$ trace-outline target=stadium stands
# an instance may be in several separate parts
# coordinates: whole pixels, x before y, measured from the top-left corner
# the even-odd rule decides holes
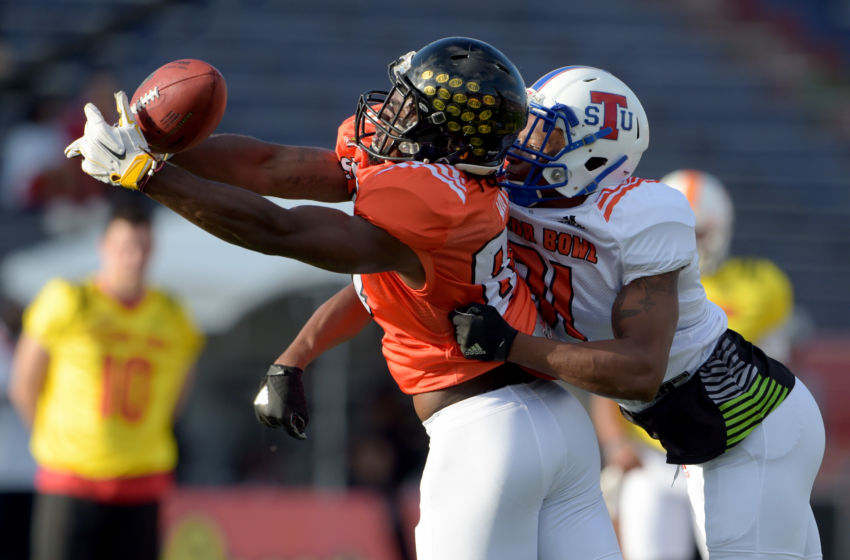
[[[694,21],[654,1],[601,0],[595,4],[491,1],[483,14],[472,4],[454,6],[452,13],[399,13],[392,2],[375,2],[367,13],[355,4],[336,0],[298,4],[270,1],[201,0],[177,2],[145,0],[53,2],[39,1],[4,4],[1,30],[16,63],[3,88],[0,125],[10,124],[26,96],[40,87],[73,93],[92,66],[113,68],[128,91],[161,62],[180,57],[207,58],[228,78],[230,101],[221,130],[235,130],[282,142],[331,145],[337,122],[352,112],[359,91],[384,85],[382,69],[394,55],[446,34],[478,36],[501,47],[529,79],[556,65],[575,63],[603,66],[623,78],[641,96],[652,123],[652,147],[644,158],[639,175],[656,178],[670,169],[688,166],[709,169],[728,184],[739,210],[733,252],[770,256],[791,275],[799,302],[820,328],[850,328],[848,316],[850,268],[845,261],[850,252],[850,190],[845,187],[850,171],[850,144],[812,120],[803,105],[783,97],[730,47],[735,38],[702,33]],[[50,18],[35,18],[46,11],[50,5]]]
[[[825,468],[830,472],[819,491],[840,501],[850,493],[845,467],[850,445],[846,408],[834,404],[848,402],[846,350],[850,331],[850,137],[840,112],[821,110],[838,95],[828,88],[841,80],[821,79],[816,90],[789,87],[792,81],[810,76],[805,65],[816,58],[788,49],[788,36],[809,38],[798,43],[826,53],[846,79],[847,31],[818,8],[829,3],[794,0],[701,1],[621,0],[566,2],[493,0],[487,3],[417,4],[415,11],[401,3],[378,0],[367,4],[338,0],[287,3],[276,0],[32,0],[0,4],[0,139],[35,93],[59,94],[71,102],[92,68],[109,68],[129,92],[152,70],[168,60],[186,57],[203,58],[220,69],[228,81],[229,106],[219,130],[240,132],[283,143],[332,146],[338,122],[352,113],[360,91],[386,86],[384,68],[393,57],[444,35],[467,35],[490,41],[509,56],[529,80],[558,65],[583,64],[604,67],[628,82],[643,101],[652,126],[651,144],[637,175],[654,178],[681,167],[705,168],[722,179],[730,189],[738,211],[732,253],[764,255],[779,264],[792,278],[797,303],[815,330],[796,354],[805,377],[823,403],[832,445]],[[0,215],[0,255],[38,239],[32,216]],[[819,333],[838,333],[824,344]],[[796,25],[775,25],[777,18]]]

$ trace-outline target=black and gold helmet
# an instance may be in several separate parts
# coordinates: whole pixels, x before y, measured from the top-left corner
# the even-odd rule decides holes
[[[430,43],[418,51],[408,53],[389,65],[389,74],[392,87],[390,91],[368,91],[360,96],[355,119],[356,141],[361,148],[377,159],[393,161],[413,160],[452,164],[467,172],[484,175],[492,173],[501,167],[508,149],[525,125],[527,114],[527,99],[525,85],[516,67],[499,51],[485,42],[465,37],[449,37]]]

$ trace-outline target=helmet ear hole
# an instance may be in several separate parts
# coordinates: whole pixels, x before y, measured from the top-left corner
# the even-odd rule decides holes
[[[585,167],[588,171],[592,171],[601,167],[607,163],[607,158],[599,157],[590,157],[585,163]]]

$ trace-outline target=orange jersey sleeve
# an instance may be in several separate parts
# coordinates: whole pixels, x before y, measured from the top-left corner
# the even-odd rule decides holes
[[[536,311],[525,284],[519,281],[510,261],[505,230],[508,207],[506,195],[496,187],[447,165],[402,161],[357,168],[357,190],[355,213],[396,237],[418,254],[426,273],[426,284],[419,290],[410,289],[394,272],[364,275],[355,279],[361,299],[384,330],[383,351],[391,373],[403,391],[409,394],[434,390],[461,383],[494,368],[496,364],[470,361],[463,358],[455,342],[453,328],[448,318],[450,310],[473,301],[488,303],[497,308],[513,326],[527,333],[532,332],[536,321]]]
[[[355,138],[354,121],[354,116],[351,116],[342,123],[338,129],[337,139],[335,148],[335,152],[342,168],[348,181],[348,187],[349,193],[353,193],[356,189],[356,181],[355,170],[360,167],[365,167],[369,165],[368,159],[368,155],[357,147]]]

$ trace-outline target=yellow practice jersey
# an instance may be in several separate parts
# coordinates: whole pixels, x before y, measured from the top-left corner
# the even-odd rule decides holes
[[[708,299],[723,309],[728,319],[728,327],[758,346],[770,335],[785,325],[789,320],[793,310],[793,292],[791,282],[785,273],[771,261],[765,258],[735,257],[726,260],[715,273],[701,278]],[[641,429],[636,426],[629,424],[631,430],[643,440],[661,449],[660,444]]]
[[[90,279],[78,284],[56,278],[48,282],[26,311],[24,317],[24,333],[39,342],[49,352],[50,360],[43,389],[39,397],[31,441],[32,452],[41,468],[93,480],[138,477],[173,471],[178,454],[172,428],[175,407],[187,377],[202,347],[203,337],[183,308],[164,292],[151,289],[137,302],[128,306],[105,294]]]
[[[702,277],[702,282],[708,298],[723,309],[727,316],[729,328],[737,332],[756,345],[766,336],[780,328],[789,320],[793,307],[793,293],[790,281],[783,271],[767,258],[732,258],[725,261],[713,275]]]

